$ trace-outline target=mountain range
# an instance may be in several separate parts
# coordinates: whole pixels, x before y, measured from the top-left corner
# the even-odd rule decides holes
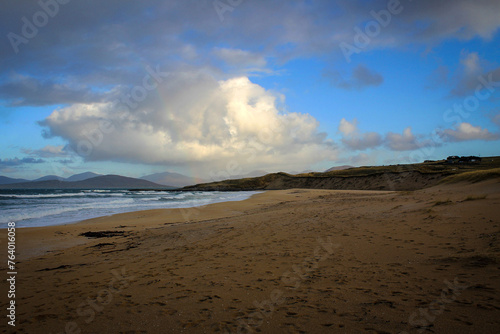
[[[200,178],[189,177],[178,173],[169,172],[159,173],[144,176],[139,179],[145,180],[159,184],[172,187],[182,187],[195,184],[207,182],[207,181]]]
[[[70,182],[81,181],[102,175],[91,172],[83,172],[85,173],[76,174],[69,177],[65,178],[55,175],[48,175],[32,180],[15,178],[11,178],[4,176],[0,176],[0,185],[12,184],[21,183],[35,182],[48,181],[63,181]]]
[[[247,174],[241,175],[220,175],[210,180],[194,177],[190,177],[182,174],[171,172],[156,173],[144,176],[137,179],[138,180],[148,181],[156,184],[156,187],[179,188],[186,186],[213,181],[220,181],[226,179],[237,179],[262,176],[267,174],[267,172],[260,170],[256,170]],[[83,172],[85,173],[76,174],[66,178],[55,175],[48,175],[32,180],[15,178],[11,178],[4,176],[0,176],[0,187],[5,189],[4,185],[9,185],[16,184],[15,188],[25,187],[30,188],[36,187],[42,189],[44,185],[51,188],[58,187],[69,187],[64,183],[70,183],[84,181],[105,175],[89,172]],[[128,178],[126,184],[129,184],[132,178]],[[123,186],[126,188],[129,186]]]
[[[0,185],[12,184],[26,182],[30,182],[29,180],[16,178],[11,178],[3,176],[0,176]]]
[[[133,178],[116,175],[103,175],[92,172],[87,172],[76,174],[66,178],[55,175],[48,175],[32,180],[23,179],[0,176],[0,189],[80,189],[125,188],[145,188],[149,189],[154,188],[179,188],[204,183],[224,180],[229,179],[243,179],[263,176],[269,174],[265,171],[261,170],[256,170],[249,173],[240,175],[224,175],[223,173],[215,176],[210,180],[187,176],[182,174],[171,172],[156,173],[144,176],[140,178]]]
[[[170,189],[175,188],[162,185],[145,180],[115,175],[100,175],[82,180],[80,179],[84,176],[77,176],[71,179],[78,181],[67,181],[72,178],[62,180],[53,178],[52,176],[48,178],[44,178],[32,181],[17,183],[9,183],[0,185],[0,189]],[[2,178],[4,182],[6,180]]]

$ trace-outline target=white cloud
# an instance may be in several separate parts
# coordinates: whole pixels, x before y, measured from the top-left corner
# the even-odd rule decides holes
[[[464,96],[468,94],[476,88],[479,84],[478,78],[483,72],[483,63],[479,57],[478,53],[474,52],[469,52],[463,49],[460,55],[460,65],[457,71],[453,80],[455,84],[451,91],[451,94],[457,96]]]
[[[363,150],[376,147],[382,144],[382,137],[378,133],[374,132],[361,133],[357,127],[357,121],[355,118],[351,123],[344,118],[342,118],[340,122],[338,130],[343,134],[342,142],[345,146],[352,150]]]
[[[441,136],[446,140],[451,142],[455,142],[475,140],[484,140],[488,141],[500,139],[500,135],[496,133],[491,133],[488,129],[484,129],[479,126],[474,126],[471,124],[466,122],[462,122],[455,127],[455,129],[446,129],[442,131]]]
[[[344,145],[351,150],[358,150],[360,151],[371,148],[375,148],[383,145],[394,151],[409,151],[425,147],[440,146],[440,143],[428,139],[424,139],[422,135],[417,136],[412,133],[411,127],[405,128],[402,134],[392,132],[388,132],[383,139],[381,134],[374,132],[361,133],[357,126],[357,121],[355,118],[351,123],[343,118],[339,125],[339,132],[341,132],[343,136],[341,140]]]
[[[462,57],[460,61],[461,63],[464,67],[466,73],[471,74],[477,74],[481,69],[480,61],[479,56],[477,52],[467,53],[469,52],[462,52]]]
[[[417,141],[416,137],[412,132],[411,127],[407,127],[402,134],[395,133],[389,132],[386,136],[386,143],[389,148],[395,151],[402,151],[413,150],[421,147]]]
[[[48,145],[43,148],[38,150],[34,150],[28,149],[22,150],[27,154],[34,155],[45,158],[58,157],[64,157],[69,156],[69,152],[65,151],[65,146],[61,145],[57,146]]]
[[[493,92],[491,91],[492,87],[485,87],[483,82],[491,81],[493,87],[496,87],[500,77],[500,67],[481,58],[477,52],[470,52],[466,50],[462,50],[460,57],[460,64],[452,78],[454,85],[451,91],[451,95],[461,97],[474,94],[478,95],[478,91],[484,90],[485,91],[483,95],[489,96]]]
[[[158,93],[161,99],[155,99],[156,93],[149,96],[135,109],[111,102],[88,104],[79,104],[56,110],[41,123],[49,129],[47,136],[58,136],[66,139],[76,152],[84,155],[87,160],[104,161],[122,161],[155,164],[186,165],[203,163],[203,168],[222,168],[230,162],[236,163],[246,170],[258,168],[267,169],[286,168],[293,163],[293,168],[304,168],[319,161],[332,160],[335,156],[335,147],[331,141],[326,140],[326,134],[318,132],[319,122],[308,114],[286,113],[277,108],[277,99],[284,99],[255,84],[245,77],[240,77],[218,82],[207,74],[184,72],[170,75],[168,82],[160,86]]]
[[[357,130],[357,120],[355,119],[351,122],[348,121],[344,118],[342,118],[340,122],[338,130],[344,135],[347,136],[352,134],[356,132]]]

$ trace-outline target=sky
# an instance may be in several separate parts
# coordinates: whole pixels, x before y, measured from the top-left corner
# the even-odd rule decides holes
[[[268,0],[97,1],[57,0],[24,1],[5,0],[0,13],[0,129],[0,176],[31,179],[50,174],[66,177],[87,171],[136,177],[167,171],[205,178],[239,175],[258,170],[296,173],[308,170],[323,171],[333,166],[348,165],[357,166],[408,163],[442,159],[450,155],[500,156],[500,0],[384,0],[312,0],[304,1]]]

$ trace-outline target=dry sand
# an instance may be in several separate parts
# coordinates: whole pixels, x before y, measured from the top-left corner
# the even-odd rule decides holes
[[[409,192],[306,190],[268,191],[241,202],[222,203],[188,210],[159,210],[130,213],[95,219],[72,225],[17,230],[18,263],[16,333],[253,333],[498,333],[500,326],[500,185],[498,179],[474,184],[456,184]],[[78,235],[88,231],[124,231],[116,236],[93,239]],[[6,260],[5,229],[1,241],[1,257]],[[13,333],[3,314],[2,329]],[[6,295],[6,281],[2,280],[2,302]],[[7,271],[2,259],[2,272]]]

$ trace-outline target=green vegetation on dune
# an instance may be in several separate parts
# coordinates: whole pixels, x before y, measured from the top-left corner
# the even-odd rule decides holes
[[[500,178],[500,168],[495,168],[487,170],[480,170],[465,172],[457,174],[452,175],[445,178],[440,181],[441,184],[446,184],[462,182],[469,182],[474,183],[491,179],[496,178]]]
[[[341,177],[364,176],[383,173],[399,173],[403,172],[414,171],[426,174],[436,173],[443,174],[457,174],[470,171],[487,170],[494,168],[500,168],[500,156],[496,157],[484,157],[481,163],[473,164],[449,164],[444,160],[435,161],[422,163],[381,166],[365,166],[352,168],[343,170],[333,171],[325,173],[312,173],[300,174],[296,176],[330,177],[329,176]]]

